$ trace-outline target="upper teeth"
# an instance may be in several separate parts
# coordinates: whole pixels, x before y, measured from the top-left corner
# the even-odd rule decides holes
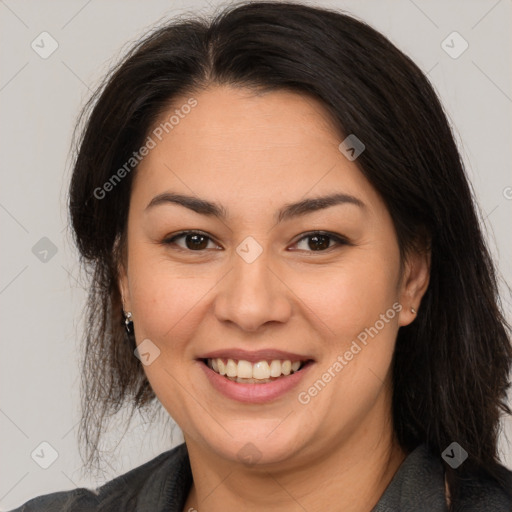
[[[253,364],[246,360],[239,360],[216,358],[207,360],[208,366],[218,373],[230,377],[262,379],[268,379],[271,377],[278,377],[282,375],[287,375],[298,370],[303,362],[294,360],[293,364],[290,360],[273,360],[270,362],[263,360]]]

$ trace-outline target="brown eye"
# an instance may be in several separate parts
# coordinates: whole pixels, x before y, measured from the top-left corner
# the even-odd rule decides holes
[[[208,244],[208,238],[202,235],[198,234],[190,234],[185,236],[185,244],[188,249],[195,250],[201,250],[206,248]]]
[[[208,243],[211,242],[213,243],[212,239],[208,236],[202,233],[194,231],[190,231],[188,232],[183,232],[170,238],[166,239],[163,243],[167,245],[175,244],[182,249],[192,251],[200,251],[204,250],[208,248]],[[176,242],[179,240],[185,241],[181,243]],[[215,243],[214,247],[218,247]]]
[[[303,248],[299,247],[299,250],[304,250],[310,252],[322,252],[336,245],[347,245],[348,241],[340,236],[329,233],[315,232],[302,237],[295,245],[299,246],[301,243]],[[330,245],[332,241],[334,244]]]

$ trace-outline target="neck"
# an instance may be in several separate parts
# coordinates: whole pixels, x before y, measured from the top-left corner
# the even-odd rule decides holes
[[[342,510],[346,512],[367,512],[375,506],[406,456],[396,440],[389,420],[383,427],[381,414],[376,414],[373,421],[368,417],[369,422],[354,431],[352,435],[335,445],[331,444],[317,451],[315,457],[307,457],[307,463],[262,468],[244,466],[239,463],[222,459],[212,452],[207,453],[193,441],[186,439],[194,481],[183,511],[196,510],[200,512],[216,512],[231,510],[283,512],[302,510],[310,512],[330,510]]]

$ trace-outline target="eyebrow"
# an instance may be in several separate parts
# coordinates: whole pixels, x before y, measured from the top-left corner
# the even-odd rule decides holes
[[[351,204],[364,209],[366,206],[362,201],[354,196],[343,193],[335,193],[333,194],[305,199],[294,203],[285,204],[276,214],[276,222],[279,223],[292,218],[306,215],[310,213],[337,205]],[[216,217],[223,220],[227,219],[228,215],[227,211],[222,205],[192,196],[167,192],[155,196],[146,207],[146,211],[159,205],[168,204],[176,204],[182,206],[202,215]]]

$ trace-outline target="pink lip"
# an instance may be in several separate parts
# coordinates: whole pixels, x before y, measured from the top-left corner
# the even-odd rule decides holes
[[[298,371],[287,376],[283,376],[271,382],[259,384],[239,383],[232,381],[210,369],[203,361],[199,360],[197,362],[203,370],[213,387],[225,396],[234,400],[246,403],[263,403],[275,400],[288,392],[298,385],[314,363],[311,360]],[[265,360],[265,357],[260,357],[256,360]],[[271,357],[274,359],[280,359],[281,357]],[[233,351],[229,353],[233,356]]]
[[[224,349],[210,352],[199,357],[199,359],[209,359],[220,358],[227,359],[229,358],[239,360],[243,359],[253,363],[264,360],[268,361],[275,360],[305,361],[312,359],[311,357],[294,353],[272,349],[264,349],[256,351],[247,351],[242,349],[235,348],[231,349]]]

